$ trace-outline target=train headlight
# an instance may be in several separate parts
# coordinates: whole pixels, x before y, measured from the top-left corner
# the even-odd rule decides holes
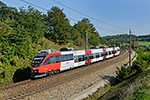
[[[34,74],[38,73],[38,70],[32,70],[31,72]]]

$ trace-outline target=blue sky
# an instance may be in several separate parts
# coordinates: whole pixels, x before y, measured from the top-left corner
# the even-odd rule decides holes
[[[122,29],[114,27],[104,24],[80,14],[69,9],[57,3],[52,0],[24,0],[42,7],[48,10],[49,10],[53,7],[51,6],[56,6],[60,8],[60,9],[64,9],[63,11],[67,16],[67,18],[72,18],[78,20],[76,21],[70,19],[70,24],[73,25],[85,17],[89,19],[94,25],[95,26],[106,29],[114,31],[117,31],[115,32],[111,32],[97,28],[96,28],[100,35],[101,36],[111,35],[124,34],[128,34],[129,29],[131,29],[133,33],[131,34],[136,35],[146,35],[150,34],[150,0],[55,0],[65,5],[74,9],[87,15],[94,18],[107,23],[113,25],[125,28],[126,29]],[[0,0],[8,6],[15,7],[18,9],[23,6],[26,8],[30,5],[23,2],[20,0]],[[44,13],[48,13],[45,10],[32,6],[35,8]]]

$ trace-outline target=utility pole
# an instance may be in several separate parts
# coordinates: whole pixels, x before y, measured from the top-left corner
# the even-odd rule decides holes
[[[131,29],[129,29],[130,40],[129,49],[129,65],[131,68],[131,32],[132,34]]]
[[[86,32],[86,48],[85,48],[87,51],[87,29]]]
[[[134,45],[134,49],[132,50],[135,50],[135,37],[134,39],[134,43],[133,41]]]
[[[88,58],[89,59],[89,55],[87,49],[88,48],[87,45],[88,47],[87,43],[88,39],[87,41],[87,29],[86,31],[86,47],[85,47],[87,54],[87,60]],[[89,65],[89,60],[88,59],[88,63],[87,65]]]
[[[138,35],[137,42],[137,49],[139,49],[139,44],[138,46],[139,42],[139,37]]]
[[[115,35],[114,37],[114,47],[115,45]]]

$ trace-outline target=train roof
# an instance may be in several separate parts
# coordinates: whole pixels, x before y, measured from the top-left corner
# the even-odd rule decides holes
[[[46,50],[42,50],[37,53],[49,53],[47,54],[55,52],[60,52],[54,49],[44,49]]]
[[[75,49],[73,48],[61,48],[60,51],[75,51]]]

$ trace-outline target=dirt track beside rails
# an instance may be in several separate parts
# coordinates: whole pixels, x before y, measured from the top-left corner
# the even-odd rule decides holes
[[[128,57],[124,57],[129,55],[127,51],[119,56],[115,57],[111,59],[107,59],[107,60],[92,64],[88,66],[84,66],[79,68],[75,68],[75,69],[63,72],[57,75],[54,75],[47,77],[35,80],[32,80],[21,85],[16,86],[14,90],[13,86],[12,88],[4,89],[2,92],[0,89],[0,98],[7,99],[19,99],[42,100],[65,100],[70,98],[75,95],[80,93],[84,90],[86,89],[93,84],[95,84],[103,79],[107,79],[109,77],[114,77],[114,73],[116,69],[116,67],[120,67],[122,64],[126,64],[128,61]]]

